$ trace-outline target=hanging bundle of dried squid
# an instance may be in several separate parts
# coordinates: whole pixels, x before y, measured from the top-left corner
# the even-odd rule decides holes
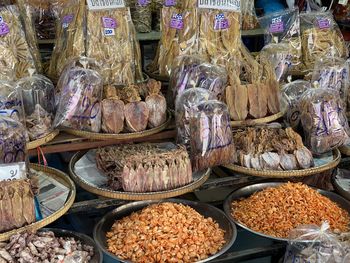
[[[151,31],[152,29],[152,11],[151,0],[128,0],[128,5],[130,8],[132,17],[135,27],[136,31],[142,33],[147,33]]]

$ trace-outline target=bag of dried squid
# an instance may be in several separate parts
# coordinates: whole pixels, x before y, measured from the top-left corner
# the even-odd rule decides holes
[[[297,69],[300,67],[302,60],[300,29],[300,25],[299,12],[298,8],[281,11],[272,13],[259,18],[259,22],[264,31],[265,44],[274,43],[285,43],[289,44],[292,55],[292,68]]]
[[[142,33],[146,33],[151,32],[152,28],[152,11],[151,0],[129,0],[125,2],[128,2],[127,6],[130,7],[133,23],[134,23],[136,31]]]
[[[301,37],[302,45],[303,63],[306,71],[311,71],[314,69],[315,63],[318,59],[330,56],[344,58],[346,58],[348,54],[348,50],[346,44],[337,24],[336,23],[331,12],[309,12],[309,13],[300,13]]]
[[[236,160],[235,156],[236,154],[231,127],[230,118],[227,107],[225,104],[216,100],[210,100],[201,103],[195,106],[190,115],[190,133],[191,157],[192,167],[194,171],[199,171],[207,168],[232,163]]]
[[[315,89],[310,89],[305,92],[300,100],[299,109],[301,113],[301,124],[304,131],[305,140],[305,144],[314,154],[323,154],[341,146],[349,141],[349,136],[350,132],[348,122],[345,111],[344,104],[339,95],[330,89],[324,89],[319,88]]]
[[[251,30],[256,28],[259,26],[259,22],[255,11],[255,5],[254,0],[243,0],[245,1],[241,1],[242,22],[242,30]]]

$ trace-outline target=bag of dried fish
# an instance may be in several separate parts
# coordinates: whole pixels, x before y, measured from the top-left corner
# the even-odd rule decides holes
[[[31,69],[35,71],[40,71],[36,66],[34,53],[29,44],[30,37],[27,43],[26,32],[21,22],[21,17],[18,9],[16,6],[10,5],[12,6],[0,7],[0,15],[1,19],[0,26],[0,79],[11,80],[15,80],[29,75],[28,69]]]
[[[345,112],[344,105],[338,94],[329,89],[310,89],[305,92],[300,101],[301,121],[305,137],[305,144],[310,150],[316,154],[321,154],[329,151],[342,145],[349,140],[349,134],[350,134],[348,122]]]
[[[102,78],[98,72],[89,69],[85,69],[77,67],[70,70],[65,77],[62,83],[64,88],[61,93],[57,110],[54,122],[54,127],[62,127],[99,133],[101,129],[101,109],[100,104],[102,100],[103,90],[103,83]]]
[[[299,9],[295,8],[290,10],[286,10],[269,14],[265,16],[259,18],[260,25],[264,29],[265,33],[265,44],[274,43],[279,43],[283,42],[289,45],[292,55],[292,66],[294,70],[301,66],[302,60],[301,40],[300,35],[300,26]]]
[[[61,74],[66,64],[71,58],[84,55],[86,50],[85,49],[84,23],[85,15],[85,1],[77,0],[73,0],[63,4],[60,10],[58,17],[58,21],[56,25],[56,39],[54,49],[52,55],[48,72],[49,77],[54,80],[57,80]]]
[[[316,83],[317,87],[321,88],[330,89],[338,91],[341,98],[344,102],[345,105],[348,105],[350,80],[349,79],[349,65],[345,59],[334,57],[326,57],[316,60],[315,67],[312,76],[312,83]]]
[[[311,83],[307,81],[303,80],[298,80],[285,84],[282,88],[282,103],[286,104],[287,111],[285,117],[285,118],[287,122],[292,128],[296,129],[299,127],[300,123],[300,115],[301,115],[299,103],[300,100],[305,91],[311,88]]]
[[[129,0],[130,4],[129,6],[130,8],[133,21],[136,31],[142,33],[147,33],[151,31],[152,29],[152,17],[151,0]]]
[[[191,88],[186,90],[180,95],[176,98],[175,113],[175,117],[177,132],[177,143],[182,144],[180,145],[185,145],[188,150],[190,150],[190,117],[192,112],[197,110],[196,107],[197,105],[207,101],[215,99],[211,93],[208,90],[200,88]]]
[[[337,24],[336,23],[331,12],[311,12],[300,14],[301,35],[303,60],[304,66],[307,71],[313,71],[316,60],[328,56],[346,58],[348,54],[348,50],[345,42]]]
[[[197,56],[186,56],[181,56],[175,59],[172,70],[168,92],[168,103],[170,108],[174,110],[174,103],[177,97],[182,94],[186,90],[192,88],[203,88],[208,90],[212,93],[214,98],[219,99],[223,96],[224,90],[226,86],[227,80],[227,73],[225,68],[211,64],[205,62],[204,59]]]
[[[44,137],[51,132],[53,128],[52,123],[54,117],[55,111],[55,105],[54,86],[50,80],[46,77],[42,75],[32,75],[32,76],[21,79],[16,84],[19,91],[21,95],[21,99],[23,104],[23,109],[25,116],[28,133],[31,140],[36,140]]]
[[[242,30],[251,30],[256,28],[259,26],[259,22],[255,11],[255,5],[254,0],[245,0],[240,2],[242,15],[242,27],[241,25]]]
[[[226,105],[216,100],[210,100],[199,104],[198,104],[192,112],[190,118],[190,134],[191,156],[192,167],[194,171],[200,171],[212,167],[226,164],[233,163],[236,155],[235,148],[233,141],[231,126],[229,113]]]
[[[121,188],[125,191],[142,193],[149,192],[170,190],[191,183],[193,179],[192,174],[191,163],[187,152],[184,147],[175,145],[170,143],[162,143],[158,144],[130,144],[106,147],[98,149],[96,153],[96,160],[97,166],[109,179],[109,185],[112,189],[117,190]]]
[[[281,82],[285,81],[289,71],[292,65],[293,55],[292,56],[292,51],[289,44],[285,43],[272,43],[265,46],[264,46],[259,55],[260,60],[269,61],[274,69],[277,81]]]
[[[12,118],[13,119],[18,121],[23,120],[22,101],[17,89],[16,90],[16,85],[14,82],[8,81],[0,80],[0,115]]]

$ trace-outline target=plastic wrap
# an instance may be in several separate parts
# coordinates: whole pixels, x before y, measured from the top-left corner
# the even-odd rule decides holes
[[[241,1],[242,22],[242,30],[249,30],[257,28],[259,25],[258,19],[256,15],[254,3],[256,1],[252,0],[243,0],[245,1]]]
[[[267,45],[261,50],[260,55],[260,60],[262,60],[269,61],[274,69],[277,81],[282,82],[286,80],[286,77],[291,67],[293,58],[292,51],[289,44],[285,43],[280,43],[276,44],[272,43]]]
[[[283,102],[286,103],[287,112],[285,116],[285,118],[288,124],[293,128],[298,128],[300,123],[300,110],[299,103],[301,98],[305,91],[306,91],[311,88],[311,83],[307,81],[301,80],[297,80],[290,83],[284,85],[282,89],[282,94]]]
[[[300,101],[301,123],[304,131],[305,139],[305,144],[310,150],[316,154],[321,154],[327,152],[344,144],[349,138],[349,127],[344,107],[343,106],[344,104],[337,93],[329,89],[310,89],[305,92]]]
[[[56,27],[56,39],[54,49],[52,55],[49,69],[48,74],[52,79],[57,80],[61,74],[68,60],[74,57],[81,56],[85,54],[85,40],[84,36],[85,12],[85,1],[75,0],[70,1],[72,2],[63,3],[58,10],[59,10],[58,21]]]
[[[316,82],[318,87],[323,88],[327,88],[338,91],[341,98],[344,101],[345,105],[350,105],[348,102],[350,80],[349,79],[349,64],[344,59],[332,57],[325,57],[316,61],[314,70],[312,76],[312,83]]]
[[[136,31],[142,33],[147,33],[151,31],[152,29],[152,11],[151,0],[131,0],[130,3],[130,8],[132,17],[135,27]]]
[[[207,90],[200,88],[190,88],[177,97],[176,102],[176,106],[175,117],[177,132],[177,143],[181,144],[186,146],[189,151],[190,149],[190,120],[191,112],[196,109],[197,105],[207,101],[214,99],[212,94]]]
[[[29,75],[28,69],[36,70],[34,58],[26,38],[26,33],[21,23],[18,7],[10,5],[12,6],[0,7],[0,16],[3,20],[0,24],[0,79],[7,80],[14,80]]]
[[[54,86],[49,79],[42,75],[33,75],[33,76],[24,78],[18,81],[17,86],[21,94],[21,99],[23,104],[23,108],[25,116],[27,131],[28,129],[29,138],[32,140],[40,139],[48,134],[52,131],[52,122],[54,117],[55,111],[55,105]]]
[[[302,59],[301,39],[300,34],[300,23],[299,12],[298,8],[295,8],[291,10],[286,10],[269,14],[265,16],[259,18],[259,22],[261,26],[265,32],[265,44],[274,43],[281,43],[281,42],[289,44],[293,57],[292,61],[293,63],[293,68],[296,69],[301,65]]]
[[[349,261],[344,261],[346,253],[345,247],[343,247],[336,235],[334,235],[331,231],[328,223],[324,222],[321,227],[313,225],[302,225],[291,231],[288,244],[283,263],[292,263],[296,262],[305,263],[344,263]]]
[[[23,116],[22,103],[20,95],[17,90],[14,82],[4,81],[0,81],[0,115],[3,116],[9,117],[17,121],[23,121]]]
[[[99,133],[101,129],[101,109],[100,104],[102,100],[103,88],[103,84],[102,77],[95,71],[89,69],[73,68],[67,74],[63,82],[64,89],[61,94],[54,122],[54,127],[63,127]]]
[[[210,101],[203,102],[197,105],[195,110],[192,111],[190,118],[190,134],[191,156],[192,167],[194,171],[199,171],[211,167],[232,163],[235,161],[235,146],[234,148],[230,119],[226,105],[216,100],[208,100]]]
[[[300,26],[301,24],[303,62],[306,70],[311,71],[313,70],[316,60],[328,56],[346,58],[348,54],[346,44],[340,31],[338,26],[334,20],[331,12],[312,12],[308,13],[304,13],[300,14]]]
[[[181,95],[186,89],[193,88],[203,88],[208,90],[212,93],[214,98],[219,99],[223,96],[224,90],[226,86],[227,80],[227,72],[224,68],[207,63],[201,58],[197,56],[181,56],[176,59],[173,65],[170,79],[170,83],[168,93],[168,103],[170,108],[174,110],[174,103],[178,95]]]

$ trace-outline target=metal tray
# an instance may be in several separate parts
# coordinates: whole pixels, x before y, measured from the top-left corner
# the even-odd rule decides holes
[[[95,150],[91,150],[87,152],[77,152],[72,158],[69,165],[69,172],[73,180],[80,186],[87,191],[104,197],[125,200],[134,200],[132,201],[147,200],[164,199],[179,196],[192,191],[200,187],[210,176],[210,169],[204,171],[193,173],[193,182],[187,185],[175,189],[164,191],[144,193],[139,193],[110,190],[107,185],[107,177],[96,167],[95,156]]]
[[[112,211],[103,217],[94,228],[94,234],[93,232],[94,239],[102,251],[110,257],[118,261],[125,263],[131,263],[131,261],[122,260],[108,251],[106,247],[106,234],[111,228],[115,221],[129,215],[133,212],[138,211],[152,204],[156,204],[164,202],[180,203],[191,207],[199,213],[205,217],[210,217],[217,222],[222,229],[225,230],[225,235],[226,245],[216,254],[204,260],[198,261],[198,263],[208,262],[213,259],[218,257],[223,254],[232,246],[236,239],[237,235],[237,230],[235,226],[223,212],[217,208],[207,204],[203,203],[185,200],[175,199],[166,199],[168,200],[152,201],[142,201],[130,203],[120,207]]]
[[[92,263],[103,263],[103,254],[102,252],[96,244],[96,243],[93,239],[88,236],[84,234],[67,230],[51,228],[45,228],[40,230],[40,232],[51,231],[55,234],[56,237],[72,237],[82,242],[82,244],[92,246],[94,249],[94,255],[89,262]]]
[[[224,203],[224,210],[227,216],[236,224],[246,230],[257,235],[274,240],[279,241],[288,241],[288,238],[280,238],[267,235],[253,230],[236,220],[235,220],[231,214],[231,205],[233,201],[248,197],[255,193],[265,189],[269,187],[275,187],[285,183],[273,182],[275,183],[270,183],[260,183],[247,186],[239,189],[231,193],[226,199]],[[315,189],[322,195],[327,197],[331,200],[336,203],[350,214],[350,203],[345,199],[337,194],[319,189]]]

